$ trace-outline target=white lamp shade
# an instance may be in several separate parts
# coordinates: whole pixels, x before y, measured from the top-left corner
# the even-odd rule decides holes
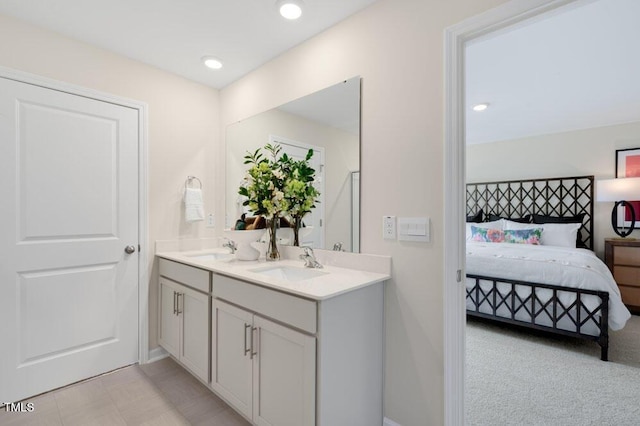
[[[635,201],[640,199],[640,177],[634,177],[632,178],[621,178],[600,180],[596,181],[596,200],[599,202]]]

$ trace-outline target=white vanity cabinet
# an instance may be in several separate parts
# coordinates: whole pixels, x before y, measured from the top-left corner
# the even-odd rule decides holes
[[[326,426],[341,425],[366,426],[382,424],[382,282],[333,298],[319,301],[306,299],[221,275],[212,274],[212,343],[211,388],[255,424],[261,426]]]
[[[212,278],[213,294],[211,365],[211,387],[256,425],[299,426],[315,426],[316,366],[316,302],[276,291],[221,275],[214,274]]]
[[[316,352],[316,340],[315,336],[275,322],[246,309],[225,302],[214,298],[212,320],[212,378],[211,387],[256,425],[301,426],[315,426]],[[293,297],[215,274],[213,278],[216,297],[220,296],[252,307],[261,311],[274,309],[268,305],[270,298],[284,298],[283,302]],[[299,299],[305,304],[310,304],[314,310],[314,302]],[[261,296],[274,292],[265,300]]]
[[[159,329],[159,344],[203,382],[209,383],[209,338],[210,298],[209,294],[210,284],[210,272],[166,260],[160,260],[159,294],[160,298]]]
[[[311,278],[275,279],[259,273],[265,270],[264,262],[208,262],[196,260],[192,255],[164,254],[159,256],[160,292],[159,342],[172,356],[256,426],[381,426],[383,421],[382,404],[383,366],[383,286],[388,274],[327,266]],[[285,260],[277,263],[277,267],[304,270],[300,261]]]

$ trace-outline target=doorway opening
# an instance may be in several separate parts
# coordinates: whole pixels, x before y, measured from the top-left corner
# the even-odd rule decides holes
[[[465,265],[465,213],[466,155],[465,134],[466,101],[465,88],[465,47],[468,42],[553,11],[570,4],[575,5],[585,3],[590,0],[562,0],[526,2],[512,1],[447,29],[445,33],[445,175],[444,182],[445,204],[445,241],[450,243],[445,243],[444,317],[444,371],[445,425],[462,425],[465,421],[464,398],[465,374],[465,337],[466,317],[464,277]]]

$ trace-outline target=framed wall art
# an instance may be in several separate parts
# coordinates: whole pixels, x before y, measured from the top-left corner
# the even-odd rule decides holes
[[[636,177],[640,177],[640,148],[632,148],[628,149],[616,150],[616,178]],[[618,223],[623,223],[626,228],[631,225],[630,218],[630,214],[628,209],[621,209],[624,211],[620,213]],[[638,200],[625,200],[630,202],[636,212],[640,212],[640,195]]]

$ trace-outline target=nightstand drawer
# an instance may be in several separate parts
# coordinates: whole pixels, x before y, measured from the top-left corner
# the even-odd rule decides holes
[[[624,305],[629,305],[637,307],[640,307],[640,287],[629,287],[621,285],[619,287]]]
[[[613,251],[613,261],[614,265],[623,265],[640,266],[640,250],[636,247],[628,247],[616,246]]]
[[[640,288],[640,268],[630,267],[624,266],[614,265],[614,269],[613,274],[615,281],[620,285],[624,285],[636,287]]]

